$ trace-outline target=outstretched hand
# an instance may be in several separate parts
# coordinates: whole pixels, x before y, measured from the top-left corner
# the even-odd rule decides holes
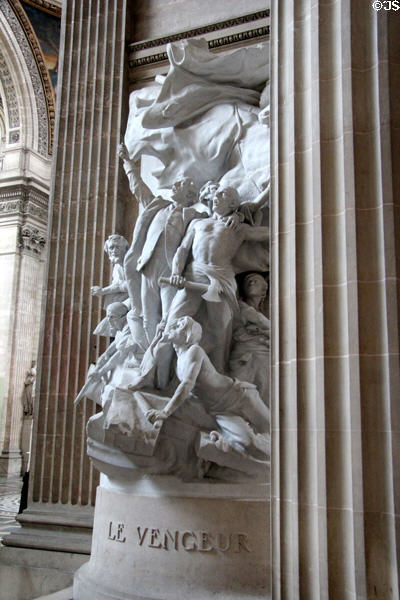
[[[103,295],[103,288],[102,290],[101,286],[92,286],[91,289],[91,294],[94,296],[99,296],[99,297]]]
[[[225,224],[226,227],[233,230],[233,231],[237,231],[238,230],[243,219],[243,216],[242,219],[239,213],[232,213],[234,214],[230,215]]]

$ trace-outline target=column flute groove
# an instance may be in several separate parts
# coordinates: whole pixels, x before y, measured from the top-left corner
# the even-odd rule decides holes
[[[129,197],[128,183],[120,176],[121,166],[117,156],[117,145],[121,138],[121,107],[129,101],[121,82],[124,73],[126,0],[99,0],[89,3],[66,0],[62,18],[64,40],[60,62],[63,66],[59,79],[58,111],[55,146],[57,147],[51,189],[52,219],[50,234],[49,259],[41,365],[41,380],[36,411],[36,428],[33,440],[31,486],[28,508],[21,517],[22,531],[15,535],[20,546],[30,526],[39,517],[51,529],[57,514],[65,514],[66,525],[73,512],[89,534],[92,513],[90,507],[94,500],[98,476],[94,474],[86,453],[85,424],[96,409],[89,400],[74,408],[73,401],[85,380],[88,367],[105,348],[106,341],[96,339],[91,333],[103,314],[99,301],[91,299],[90,286],[109,281],[110,267],[104,256],[103,245],[106,237],[114,232],[117,212],[124,209],[125,198]],[[72,535],[59,542],[63,549],[88,552],[88,542],[82,542]],[[39,534],[35,544],[46,549],[53,540]],[[8,541],[13,546],[12,535]]]
[[[400,39],[394,36],[393,16],[375,10],[362,0],[302,1],[273,0],[271,10],[272,114],[271,145],[272,196],[271,200],[272,338],[272,555],[274,600],[379,598],[398,597],[398,571],[399,539],[395,524],[399,511],[399,477],[393,467],[399,459],[399,287],[400,243],[394,238],[400,229],[398,217],[399,203],[393,202],[392,189],[398,191],[399,173],[391,164],[399,145],[399,106],[392,101],[399,87]]]

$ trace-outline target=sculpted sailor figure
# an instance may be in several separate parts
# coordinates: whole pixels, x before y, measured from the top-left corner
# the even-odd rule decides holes
[[[242,453],[246,452],[258,458],[266,458],[269,451],[269,442],[267,434],[269,426],[269,410],[262,401],[254,385],[233,379],[218,372],[215,368],[204,350],[199,344],[202,334],[202,327],[190,317],[183,317],[169,323],[165,330],[164,336],[172,343],[177,355],[176,373],[180,382],[173,396],[162,410],[150,409],[145,416],[153,423],[159,420],[165,420],[177,410],[189,397],[193,392],[198,401],[204,404],[206,411],[215,418],[220,431],[211,434],[218,447],[225,453],[232,449]]]
[[[233,345],[230,357],[230,374],[236,378],[254,383],[264,401],[268,404],[269,398],[269,375],[270,321],[262,312],[263,305],[268,289],[268,285],[262,274],[254,272],[246,275],[242,284],[242,294],[243,300],[239,300],[240,312],[240,318],[236,324],[233,335]]]
[[[193,221],[174,257],[172,265],[171,283],[175,286],[182,288],[176,295],[168,315],[168,323],[182,316],[195,316],[203,304],[207,310],[206,327],[203,327],[205,336],[203,347],[207,350],[216,369],[222,372],[226,371],[230,348],[233,318],[238,312],[235,275],[232,266],[232,262],[243,241],[267,241],[269,232],[267,227],[257,227],[242,223],[234,229],[225,225],[239,206],[240,198],[236,190],[230,187],[218,187],[212,199],[212,217]],[[204,303],[204,295],[198,290],[189,288],[189,282],[202,283],[205,289],[210,286],[218,295],[215,301]],[[190,253],[194,259],[185,267]]]
[[[256,227],[244,223],[231,227],[232,216],[240,204],[239,194],[232,187],[220,187],[214,193],[212,201],[212,216],[204,219],[195,219],[189,226],[187,232],[172,261],[172,272],[169,282],[174,286],[180,288],[174,298],[168,313],[167,324],[183,316],[197,317],[202,323],[203,331],[202,346],[208,353],[215,368],[222,373],[227,372],[228,366],[234,318],[240,314],[236,293],[236,282],[232,262],[240,247],[244,241],[262,242],[267,240],[269,235],[268,227]],[[164,388],[168,383],[173,352],[166,341],[161,338],[163,331],[159,331],[158,336],[146,352],[141,367],[141,376],[130,384],[130,389],[135,389],[156,382],[159,388]],[[193,260],[186,266],[190,254]]]
[[[192,179],[184,178],[174,183],[171,193],[171,202],[158,196],[144,207],[136,223],[132,244],[125,258],[125,271],[128,283],[128,290],[133,310],[142,314],[144,330],[149,344],[153,340],[158,324],[168,311],[176,291],[172,286],[159,283],[160,277],[165,277],[170,275],[173,256],[183,237],[188,224],[195,218],[199,218],[203,216],[191,206],[197,201],[197,191]]]
[[[137,344],[132,338],[131,333],[126,318],[128,308],[125,303],[118,302],[114,302],[107,307],[106,316],[109,326],[111,336],[115,338],[105,351],[98,359],[95,365],[90,365],[86,382],[75,399],[75,404],[78,404],[85,396],[93,400],[98,404],[104,406],[107,400],[110,398],[119,377],[121,376],[125,361],[134,353],[137,351]]]
[[[109,304],[115,302],[122,302],[128,299],[127,284],[123,265],[125,255],[129,247],[127,240],[123,236],[116,234],[112,234],[106,240],[104,246],[104,250],[107,254],[110,262],[113,266],[112,277],[112,281],[110,285],[103,287],[97,285],[91,287],[91,292],[93,296],[104,297],[103,305],[105,310]],[[108,317],[105,317],[97,326],[93,333],[96,335],[110,336]]]

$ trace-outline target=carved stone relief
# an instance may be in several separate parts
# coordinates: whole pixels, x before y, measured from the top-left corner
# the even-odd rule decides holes
[[[20,230],[20,246],[22,250],[27,252],[36,256],[40,256],[42,253],[46,243],[46,239],[44,233],[37,229],[27,225],[23,225]]]
[[[31,28],[24,12],[19,3],[15,3],[11,6],[7,0],[0,0],[0,9],[7,21],[16,39],[18,45],[23,55],[31,80],[35,96],[36,106],[36,110],[38,117],[38,152],[44,156],[51,154],[52,137],[52,133],[54,126],[55,110],[53,92],[46,67],[43,60],[43,56],[35,35]]]
[[[4,56],[0,49],[0,76],[5,96],[5,103],[7,107],[9,129],[15,128],[20,126],[20,119],[17,96],[13,80]]]

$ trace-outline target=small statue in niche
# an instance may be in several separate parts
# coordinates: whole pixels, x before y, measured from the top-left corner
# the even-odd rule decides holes
[[[268,288],[267,282],[260,273],[249,273],[244,278],[242,285],[243,300],[239,300],[240,312],[240,317],[233,333],[233,346],[230,357],[230,372],[233,377],[254,383],[264,401],[268,404],[269,376],[270,321],[262,312]]]
[[[104,297],[103,307],[106,309],[108,305],[114,302],[123,302],[128,299],[127,284],[123,265],[125,256],[129,247],[127,240],[123,236],[116,234],[111,234],[105,242],[104,246],[104,250],[108,255],[110,262],[113,266],[112,281],[110,285],[104,287],[98,286],[91,286],[91,292],[93,296]],[[94,331],[94,335],[111,336],[108,326],[108,319],[106,318],[99,323]]]
[[[33,403],[37,371],[36,366],[36,361],[32,359],[31,364],[31,368],[26,373],[24,384],[24,388],[22,397],[23,405],[23,412],[25,416],[31,416],[33,413]]]

